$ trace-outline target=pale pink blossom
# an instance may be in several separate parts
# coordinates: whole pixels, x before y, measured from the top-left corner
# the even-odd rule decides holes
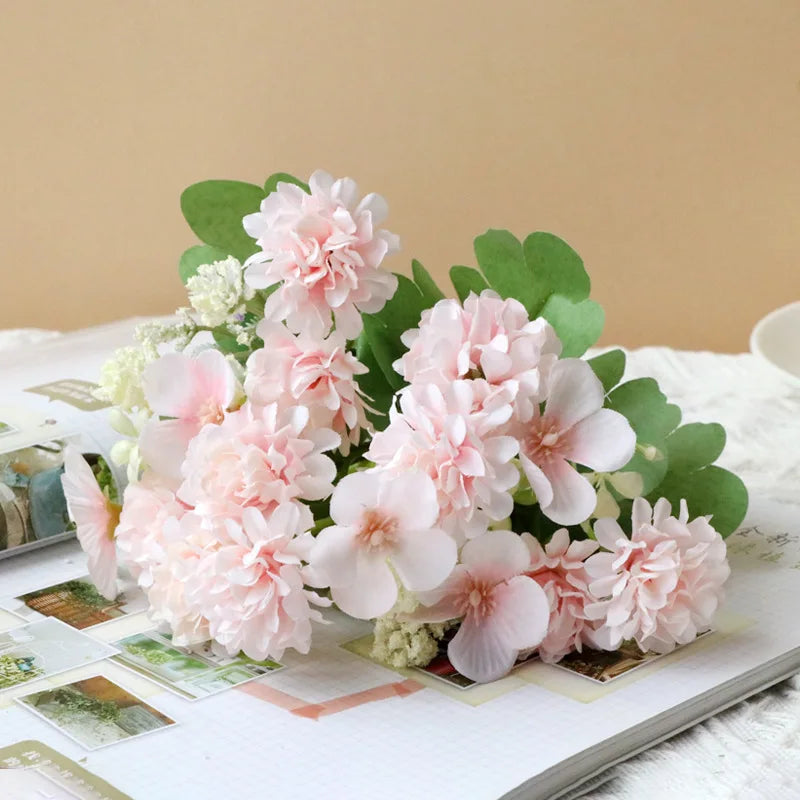
[[[255,660],[280,659],[287,647],[307,654],[311,641],[311,622],[322,620],[321,614],[311,606],[329,604],[314,592],[304,588],[297,538],[314,523],[308,508],[291,502],[277,506],[267,517],[255,508],[245,508],[240,521],[228,519],[215,530],[213,545],[207,548],[185,582],[188,605],[207,621],[210,636],[232,655],[242,652]]]
[[[293,332],[307,331],[317,338],[326,335],[335,319],[336,328],[347,340],[357,337],[362,328],[360,313],[377,313],[397,289],[397,277],[379,268],[384,257],[400,247],[396,235],[377,228],[388,213],[387,203],[379,195],[369,194],[359,201],[357,184],[350,178],[335,180],[324,171],[316,171],[309,180],[310,194],[290,183],[278,183],[277,189],[263,200],[259,211],[244,218],[243,227],[262,249],[247,260],[246,282],[257,290],[281,284],[267,299],[264,318],[276,321],[284,320]]]
[[[493,290],[485,290],[478,296],[471,292],[462,305],[455,299],[445,299],[423,312],[419,327],[405,332],[400,339],[410,349],[393,366],[410,383],[434,383],[442,389],[456,379],[483,378],[491,387],[502,390],[530,414],[531,404],[544,397],[547,377],[561,350],[561,344],[552,326],[542,318],[531,321],[523,305],[512,298],[502,300]]]
[[[575,525],[587,520],[597,506],[596,490],[588,479],[577,471],[572,464],[579,464],[600,472],[609,472],[619,469],[629,461],[635,450],[636,436],[627,419],[620,413],[603,407],[605,390],[588,363],[579,359],[565,359],[557,362],[550,371],[548,395],[543,414],[535,404],[530,415],[521,414],[508,431],[520,441],[520,462],[545,516],[562,525]]]
[[[150,549],[151,561],[146,570],[149,579],[143,587],[150,605],[150,617],[154,622],[167,625],[171,629],[174,643],[179,646],[193,646],[208,641],[211,637],[209,624],[202,611],[192,600],[187,591],[187,584],[196,575],[208,553],[216,547],[217,541],[214,535],[215,520],[203,517],[191,510],[180,516],[169,516],[158,529],[158,536],[152,540]]]
[[[530,555],[525,544],[518,535],[510,531],[498,530],[485,533],[465,544],[461,553],[461,562],[444,584],[434,591],[419,596],[426,608],[419,608],[413,618],[432,622],[461,619],[460,627],[448,646],[448,658],[458,672],[477,682],[489,682],[503,677],[514,665],[521,651],[529,650],[539,645],[547,632],[550,610],[546,594],[536,581],[524,574],[530,565]]]
[[[336,448],[340,442],[339,436],[328,428],[312,428],[309,424],[309,410],[301,406],[281,409],[274,403],[262,407],[246,403],[242,408],[227,415],[221,424],[205,426],[190,443],[182,469],[183,481],[177,492],[178,498],[204,515],[238,517],[245,507],[254,507],[266,515],[282,503],[299,500],[322,500],[332,492],[336,469],[334,463],[324,452]]]
[[[90,576],[98,591],[109,600],[115,599],[118,593],[117,572],[117,557],[114,536],[120,513],[120,506],[110,501],[100,488],[93,471],[82,455],[74,446],[68,445],[64,451],[64,471],[62,483],[70,518],[75,523],[77,538],[88,557],[88,568]]]
[[[122,509],[116,535],[117,547],[131,573],[143,588],[149,588],[153,582],[153,570],[165,559],[164,533],[163,528],[168,519],[180,519],[188,508],[177,499],[173,491],[162,482],[154,472],[146,471],[139,482],[130,483],[125,490]]]
[[[522,538],[531,553],[531,562],[527,574],[542,587],[547,597],[550,609],[550,617],[547,633],[537,650],[542,662],[555,663],[573,650],[581,651],[585,642],[591,643],[590,633],[593,625],[587,621],[584,612],[585,605],[593,600],[588,590],[588,579],[583,561],[598,549],[598,543],[589,539],[571,541],[567,530],[562,528],[556,531],[544,548],[531,534],[523,533]]]
[[[390,411],[390,423],[384,431],[375,433],[366,457],[395,475],[411,470],[420,470],[432,478],[437,491],[440,513],[439,525],[459,541],[483,533],[491,520],[502,520],[509,516],[514,506],[510,491],[519,481],[519,473],[512,461],[518,450],[518,440],[502,434],[502,427],[511,416],[511,406],[506,404],[489,411],[476,408],[477,388],[474,381],[459,380],[442,389],[432,384],[412,385],[400,393],[400,411],[393,407]]]
[[[165,354],[145,368],[142,379],[143,390],[149,406],[156,416],[143,429],[139,445],[145,463],[164,477],[175,479],[180,478],[180,468],[190,441],[206,425],[219,425],[236,399],[238,384],[230,364],[218,350],[208,349],[193,357],[183,352]]]
[[[689,521],[687,505],[682,501],[679,517],[671,516],[671,504],[662,497],[653,510],[644,498],[637,498],[633,503],[632,534],[629,539],[615,520],[606,518],[597,521],[594,529],[597,540],[604,549],[586,560],[586,570],[591,580],[589,590],[597,602],[587,605],[585,614],[599,626],[593,635],[595,646],[609,650],[617,649],[624,640],[634,639],[642,649],[663,653],[694,640],[697,634],[709,629],[723,595],[723,585],[729,574],[725,542],[704,516]]]
[[[343,611],[356,618],[369,619],[386,614],[395,604],[398,594],[397,579],[410,591],[426,591],[434,588],[447,578],[456,563],[457,550],[455,542],[449,535],[435,527],[439,513],[436,489],[431,478],[420,472],[408,472],[395,476],[377,471],[353,473],[340,481],[331,498],[330,513],[335,524],[322,530],[318,535],[309,556],[309,575],[313,575],[312,585],[330,586],[332,598]]]
[[[368,428],[365,402],[355,377],[368,372],[367,368],[346,349],[345,339],[336,331],[323,340],[305,333],[293,334],[282,324],[262,321],[256,330],[264,343],[262,348],[252,353],[247,362],[247,372],[244,385],[248,398],[252,403],[262,405],[277,402],[280,406],[303,405],[309,409],[311,426],[330,428],[341,436],[343,453],[347,454],[350,445],[359,443],[362,431]]]

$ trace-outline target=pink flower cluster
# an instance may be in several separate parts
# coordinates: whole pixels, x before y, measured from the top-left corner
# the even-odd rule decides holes
[[[385,256],[399,249],[399,240],[395,235],[377,228],[389,212],[382,196],[371,193],[359,201],[357,184],[350,178],[335,180],[324,171],[316,171],[309,179],[310,194],[292,183],[278,183],[277,189],[263,200],[259,211],[243,218],[244,228],[262,249],[247,260],[246,282],[253,288],[261,289],[281,284],[267,299],[264,315],[267,320],[284,321],[293,333],[307,332],[318,339],[329,332],[334,321],[338,332],[348,340],[357,337],[362,328],[360,313],[377,313],[397,289],[397,277],[379,268]]]
[[[524,307],[514,299],[503,300],[487,289],[478,296],[471,294],[462,306],[455,300],[442,300],[423,314],[419,328],[406,332],[401,339],[411,348],[394,366],[411,385],[400,393],[400,410],[392,409],[389,427],[374,435],[367,458],[393,472],[419,468],[435,479],[441,510],[440,525],[462,540],[481,534],[491,522],[507,518],[513,506],[512,491],[519,482],[519,472],[513,461],[516,455],[545,515],[560,524],[578,524],[588,519],[597,504],[594,486],[573,467],[578,463],[603,472],[619,469],[629,461],[635,449],[635,433],[620,413],[604,408],[604,388],[586,361],[557,358],[561,346],[553,329],[543,318],[531,322]]]
[[[614,519],[598,519],[591,534],[586,522],[599,513],[596,489],[585,469],[610,474],[629,463],[637,436],[624,416],[605,407],[605,389],[587,361],[560,357],[561,343],[547,320],[530,318],[523,304],[486,290],[464,301],[442,300],[423,313],[418,327],[401,335],[407,351],[392,365],[408,384],[395,397],[385,429],[374,433],[368,419],[375,413],[356,381],[369,370],[353,354],[351,341],[362,329],[361,312],[377,313],[396,290],[397,278],[380,268],[385,256],[397,248],[396,236],[378,228],[388,209],[377,194],[359,200],[355,182],[315,172],[306,191],[282,182],[242,224],[262,249],[248,260],[246,280],[253,288],[272,288],[256,331],[259,347],[239,363],[215,349],[165,354],[145,367],[141,388],[150,414],[138,441],[143,474],[127,487],[121,509],[99,487],[90,466],[71,448],[65,454],[64,492],[96,585],[108,598],[117,594],[117,551],[149,598],[153,619],[170,627],[177,645],[194,645],[212,639],[233,654],[280,659],[287,648],[307,653],[321,608],[333,602],[354,618],[458,623],[447,650],[454,667],[476,682],[495,681],[531,652],[551,663],[584,646],[615,650],[625,640],[664,653],[710,627],[729,573],[724,542],[705,517],[689,520],[685,502],[675,518],[667,501],[634,500],[630,537]],[[562,527],[547,542],[509,529],[516,502],[526,499],[557,525],[582,525],[590,538],[576,540]]]

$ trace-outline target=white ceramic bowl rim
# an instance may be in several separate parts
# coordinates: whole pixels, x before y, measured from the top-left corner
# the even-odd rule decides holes
[[[761,360],[779,371],[785,377],[791,378],[795,383],[800,383],[800,300],[772,311],[759,321],[753,329],[750,339],[750,351]]]

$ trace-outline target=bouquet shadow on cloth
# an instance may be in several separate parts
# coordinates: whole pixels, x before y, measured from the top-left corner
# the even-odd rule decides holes
[[[173,325],[147,324],[137,332],[138,345],[120,350],[103,370],[99,394],[115,405],[113,423],[123,436],[111,456],[127,468],[130,482],[119,505],[76,452],[67,453],[64,484],[72,516],[100,592],[114,597],[118,557],[134,573],[149,599],[153,619],[170,627],[179,646],[212,640],[233,654],[279,659],[286,648],[309,652],[321,608],[332,603],[353,617],[375,621],[375,655],[393,664],[425,666],[445,639],[453,667],[474,681],[499,679],[527,652],[552,662],[586,646],[613,651],[631,640],[644,650],[668,651],[711,627],[729,571],[724,540],[740,523],[748,506],[746,488],[736,476],[714,464],[726,442],[720,424],[686,424],[652,378],[624,382],[625,356],[621,349],[582,359],[602,332],[604,310],[590,298],[590,281],[578,254],[552,233],[533,233],[521,241],[507,231],[491,230],[475,239],[476,268],[456,265],[449,273],[458,299],[448,299],[419,261],[412,261],[412,278],[385,270],[383,260],[400,246],[395,235],[381,228],[388,206],[378,194],[360,197],[355,182],[316,171],[307,184],[287,174],[272,175],[264,187],[233,181],[208,181],[188,187],[180,199],[185,218],[202,243],[187,249],[178,266],[190,300]]]

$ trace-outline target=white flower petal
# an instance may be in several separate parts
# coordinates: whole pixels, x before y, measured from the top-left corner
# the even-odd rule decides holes
[[[550,391],[545,407],[545,416],[556,419],[561,430],[569,429],[578,422],[603,407],[604,393],[602,384],[588,363],[580,359],[569,358],[557,361],[550,371]]]
[[[390,558],[404,586],[412,591],[429,591],[443,583],[453,570],[457,559],[457,548],[454,540],[446,533],[437,529],[428,529],[405,532]]]
[[[596,491],[589,481],[564,460],[555,460],[548,465],[545,473],[549,481],[553,494],[553,500],[548,505],[542,505],[542,511],[548,518],[561,525],[574,525],[582,522],[589,518],[596,505]]]
[[[569,432],[568,447],[562,451],[564,456],[570,460],[598,471],[606,472],[619,469],[629,462],[633,455],[636,443],[636,435],[627,419],[621,414],[610,409],[602,408],[577,423]]]
[[[398,592],[396,581],[392,572],[384,560],[360,558],[358,560],[356,581],[346,586],[342,585],[331,589],[332,598],[342,611],[358,619],[373,619],[390,611],[396,601]]]

